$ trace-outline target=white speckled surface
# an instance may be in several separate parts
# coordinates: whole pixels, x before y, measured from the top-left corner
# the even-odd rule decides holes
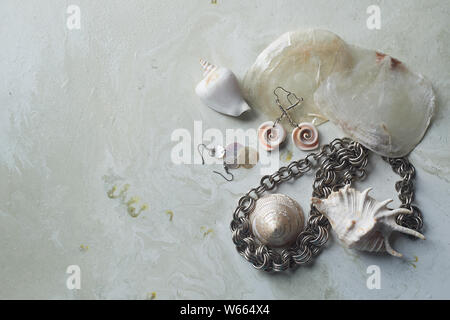
[[[450,85],[448,74],[450,64],[449,1],[441,1],[258,1],[218,0],[216,5],[207,0],[187,1],[76,1],[81,9],[81,30],[67,30],[66,23],[68,1],[41,1],[34,3],[13,0],[0,3],[0,69],[2,76],[0,89],[0,298],[127,299],[145,299],[149,292],[156,292],[156,299],[254,298],[259,299],[359,298],[367,299],[449,298],[450,238],[449,200],[450,188],[449,109]],[[233,69],[240,79],[264,46],[286,31],[311,27],[327,29],[336,33],[349,43],[380,50],[400,59],[432,81],[437,97],[437,112],[428,133],[410,157],[417,169],[417,203],[424,212],[426,242],[398,237],[393,248],[419,258],[414,268],[410,262],[390,257],[356,253],[331,240],[313,265],[291,274],[271,275],[256,271],[236,252],[230,238],[229,221],[239,196],[259,181],[259,169],[235,171],[236,181],[227,183],[211,173],[211,168],[198,165],[176,165],[170,162],[171,134],[175,128],[193,129],[194,120],[203,120],[203,128],[255,128],[264,118],[255,114],[239,119],[222,116],[200,104],[192,89],[202,76],[197,60],[201,57]],[[398,179],[379,157],[372,156],[370,178],[357,186],[374,186],[373,195],[381,199],[394,197],[394,182]],[[137,218],[130,217],[119,200],[107,198],[106,191],[114,184],[120,186],[129,183],[128,195],[140,197],[150,207]],[[308,207],[312,179],[310,175],[278,190],[295,198],[304,208]],[[81,290],[67,290],[65,269],[72,264],[79,265],[83,274]],[[381,7],[382,29],[377,31],[368,30],[366,8],[375,2]],[[381,266],[381,290],[368,290],[366,268],[373,264]],[[343,134],[328,122],[319,128],[325,142]],[[281,154],[283,160],[292,145],[288,145]],[[173,210],[172,222],[165,210]],[[304,155],[294,150],[294,159]],[[80,245],[88,246],[88,250],[80,250]]]

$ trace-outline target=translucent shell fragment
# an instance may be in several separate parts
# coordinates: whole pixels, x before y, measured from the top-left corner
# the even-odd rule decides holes
[[[224,161],[227,166],[231,169],[235,169],[239,167],[240,165],[238,162],[238,156],[239,152],[244,146],[239,143],[235,142],[231,143],[225,147],[225,154]]]
[[[257,163],[259,159],[259,155],[257,151],[254,149],[250,147],[246,146],[246,147],[241,148],[238,153],[237,160],[238,164],[242,167],[248,169],[250,169],[254,167]]]
[[[318,126],[328,119],[340,127],[346,134],[378,154],[388,157],[402,157],[411,152],[423,137],[431,121],[435,107],[435,95],[430,81],[420,74],[412,71],[401,61],[383,53],[346,44],[341,38],[331,32],[322,30],[286,32],[263,50],[248,71],[243,82],[243,93],[250,105],[272,119],[279,115],[279,110],[273,100],[273,90],[280,86],[304,99],[303,106],[290,110],[290,114],[296,122],[310,122]],[[289,101],[279,101],[283,105],[289,105]]]
[[[287,32],[273,42],[259,54],[254,63],[247,72],[243,82],[243,93],[247,101],[253,108],[262,112],[270,119],[276,119],[279,115],[279,109],[274,103],[273,90],[280,86],[296,94],[304,99],[302,106],[291,110],[290,115],[298,122],[310,122],[316,117],[312,114],[319,113],[313,98],[314,91],[318,88],[322,81],[334,72],[344,71],[352,66],[352,58],[345,42],[332,32],[321,30],[307,30],[305,31]],[[316,118],[316,123],[323,122],[322,118]],[[290,105],[289,101],[281,101],[282,104]],[[288,126],[288,132],[293,131]]]
[[[325,116],[340,127],[351,137],[378,154],[389,157],[401,157],[409,154],[421,140],[427,130],[434,111],[435,99],[431,83],[421,75],[411,71],[400,61],[382,53],[354,47],[351,52],[356,63],[354,67],[346,72],[334,73],[324,80],[314,95],[315,102]]]

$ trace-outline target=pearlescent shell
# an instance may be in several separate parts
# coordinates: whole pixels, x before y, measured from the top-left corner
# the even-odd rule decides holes
[[[304,214],[302,209],[296,201],[286,195],[280,194],[271,194],[257,200],[254,210],[250,214],[251,229],[255,237],[264,244],[270,247],[283,247],[292,244],[296,239],[304,227]]]
[[[259,156],[258,152],[254,149],[249,147],[245,147],[240,149],[238,153],[237,160],[238,165],[239,165],[247,169],[251,169],[252,168],[256,165],[259,160]]]
[[[334,231],[346,247],[371,252],[385,251],[394,256],[400,257],[403,255],[393,250],[389,242],[389,238],[392,232],[396,231],[411,235],[422,239],[426,239],[422,234],[414,230],[401,226],[396,223],[396,217],[400,214],[411,214],[410,210],[402,208],[392,210],[387,208],[387,204],[393,201],[391,199],[379,202],[368,195],[370,188],[360,192],[347,185],[338,191],[332,193],[325,199],[312,198],[312,202],[319,212],[325,215],[328,219]]]
[[[296,122],[312,121],[315,117],[311,114],[321,114],[313,99],[314,92],[325,79],[332,73],[345,71],[353,65],[352,57],[345,42],[339,37],[331,32],[323,30],[300,30],[285,33],[270,44],[260,53],[246,74],[242,83],[244,95],[251,107],[261,112],[269,119],[275,119],[280,115],[280,111],[274,103],[273,89],[280,86],[294,92],[298,97],[302,97],[304,101],[301,106],[292,109],[288,112]],[[289,102],[282,99],[281,103],[289,106]],[[316,123],[322,123],[323,121],[320,117],[316,119]],[[288,132],[292,131],[292,126],[285,126]]]
[[[279,147],[284,141],[286,137],[286,131],[283,126],[278,123],[274,126],[274,121],[268,121],[261,124],[258,129],[258,141],[267,151],[271,151]]]
[[[222,146],[218,145],[214,147],[214,157],[215,157],[219,159],[223,158],[225,154],[225,148]]]
[[[224,160],[227,165],[230,169],[235,169],[239,167],[238,161],[237,159],[239,151],[239,150],[243,148],[243,145],[237,142],[236,142],[228,144],[225,148],[225,155]]]
[[[355,62],[355,66],[346,72],[334,73],[322,82],[314,94],[314,100],[321,113],[334,123],[341,127],[346,134],[378,154],[392,158],[401,157],[410,153],[421,140],[429,125],[435,109],[435,96],[431,82],[419,74],[412,71],[404,64],[398,60],[382,53],[355,47],[351,47]]]
[[[319,135],[317,130],[315,126],[311,123],[304,122],[300,124],[293,130],[292,135],[292,139],[295,145],[301,150],[307,151],[316,149],[319,145]]]

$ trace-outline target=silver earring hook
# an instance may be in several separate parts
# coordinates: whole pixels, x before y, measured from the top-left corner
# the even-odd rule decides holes
[[[298,125],[290,116],[287,112],[289,110],[297,106],[302,102],[305,100],[302,98],[299,99],[295,94],[295,93],[289,91],[280,86],[279,86],[275,88],[273,92],[276,97],[276,102],[282,113],[274,122],[273,128],[274,127],[275,127],[278,122],[279,122],[286,116],[293,127],[297,127]],[[278,94],[277,95],[277,90],[282,90],[286,95],[287,100],[290,104],[290,106],[286,108],[284,108],[280,101],[280,98]],[[295,97],[295,103],[292,102],[290,97],[293,97],[291,96]]]
[[[279,86],[275,88],[273,92],[276,97],[276,101],[278,105],[281,105],[279,98],[279,96],[276,91],[278,90],[282,90],[286,95],[286,97],[288,101],[291,105],[285,109],[288,110],[289,110],[295,107],[305,100],[301,97],[302,98],[298,98],[295,94],[295,93],[289,91],[280,86]],[[290,98],[292,96],[294,97],[296,102],[292,102]]]
[[[230,171],[229,173],[229,169],[225,163],[224,162],[223,167],[225,171],[228,176],[232,176],[231,177],[230,179],[226,177],[221,173],[217,171],[212,171],[215,173],[221,176],[227,181],[233,181],[234,177],[234,176]]]
[[[204,144],[202,143],[197,146],[197,149],[201,157],[202,161],[202,165],[206,164],[205,163],[203,155],[203,153],[205,149],[208,150],[209,154],[209,156],[213,157],[214,155],[214,148],[209,148]],[[204,147],[202,149],[202,151],[200,151],[200,147]]]
[[[215,154],[215,149],[213,148],[209,148],[204,144],[202,143],[197,146],[197,149],[201,157],[202,161],[202,165],[206,164],[205,163],[203,153],[205,149],[209,152],[209,156],[213,157]],[[223,167],[225,171],[225,173],[232,178],[228,178],[220,172],[216,171],[212,171],[215,173],[221,176],[227,181],[233,181],[234,177],[234,176],[230,171],[229,173],[229,169],[225,162],[223,162]],[[199,149],[202,148],[201,150]]]

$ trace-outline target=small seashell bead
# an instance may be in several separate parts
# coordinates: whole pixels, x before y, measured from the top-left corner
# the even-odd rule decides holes
[[[294,242],[304,227],[304,214],[302,209],[296,201],[286,195],[280,194],[272,194],[263,197],[257,200],[254,210],[251,212],[249,217],[253,234],[262,244],[275,248],[288,246]]]
[[[312,150],[316,149],[319,145],[319,136],[318,131],[312,123],[304,122],[298,125],[292,132],[292,139],[297,148],[305,151]]]
[[[268,121],[261,124],[258,129],[258,141],[267,151],[271,151],[279,147],[284,141],[286,137],[286,130],[278,123],[274,126],[274,121]]]

